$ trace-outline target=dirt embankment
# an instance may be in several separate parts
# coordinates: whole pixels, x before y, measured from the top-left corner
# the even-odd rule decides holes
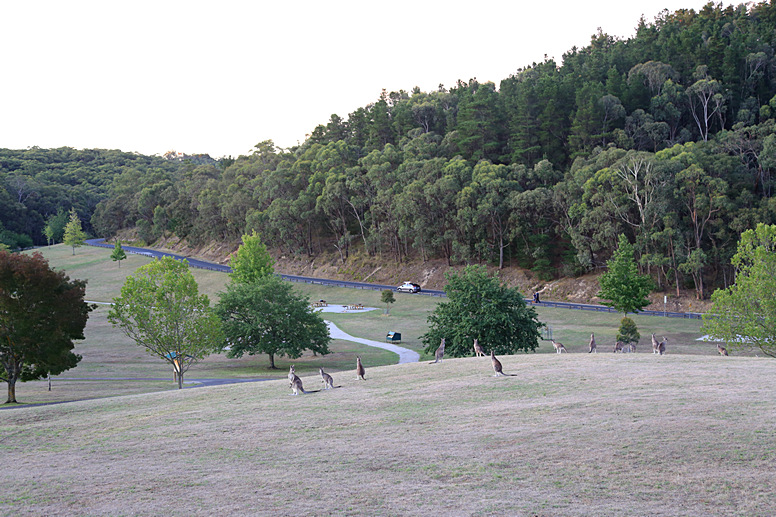
[[[331,279],[361,281],[390,285],[398,285],[406,280],[417,283],[426,289],[443,289],[445,284],[445,272],[452,270],[460,271],[465,266],[448,266],[445,260],[431,260],[426,262],[415,260],[399,263],[388,257],[369,256],[364,253],[352,253],[344,265],[336,252],[313,257],[295,257],[273,253],[276,272],[281,273]],[[497,273],[507,285],[518,288],[520,292],[529,297],[535,292],[539,292],[541,299],[585,303],[602,303],[601,299],[596,296],[599,290],[598,274],[590,274],[573,278],[564,278],[548,281],[541,280],[532,271],[510,266],[499,271],[497,267],[488,266],[490,273]],[[222,264],[228,263],[229,257],[237,248],[239,243],[212,242],[205,245],[194,247],[176,238],[161,239],[153,247]],[[666,299],[665,310],[681,312],[704,312],[710,305],[709,301],[697,301],[692,291],[682,291],[678,298],[674,290],[664,292],[657,292],[650,295],[651,304],[646,309],[664,310],[664,295]],[[127,235],[121,237],[123,242],[132,241],[131,236]]]

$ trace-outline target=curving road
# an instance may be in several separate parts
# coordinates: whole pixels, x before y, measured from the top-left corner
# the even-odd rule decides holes
[[[395,290],[395,286],[336,280],[281,274],[280,277],[289,281],[340,287],[370,290]],[[170,253],[150,249],[127,246],[122,245],[123,249],[128,252],[156,258],[164,256],[170,256],[178,260],[187,260],[190,266],[198,268],[224,272],[228,273],[232,270],[227,266],[204,261]],[[600,312],[618,312],[609,306],[567,302],[545,301],[535,304],[526,297],[525,301],[530,305]],[[687,313],[664,311],[645,310],[638,313],[644,315],[691,319],[701,319],[701,313]],[[425,290],[415,294],[405,293],[412,296],[423,295],[429,296],[446,297],[444,291],[436,290]],[[84,242],[89,245],[107,248],[113,248],[113,246],[105,243],[103,239],[89,239]]]

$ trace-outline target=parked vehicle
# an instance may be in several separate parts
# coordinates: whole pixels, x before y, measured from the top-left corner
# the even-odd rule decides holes
[[[397,291],[402,292],[417,293],[421,291],[420,285],[410,282],[405,282],[396,288]]]

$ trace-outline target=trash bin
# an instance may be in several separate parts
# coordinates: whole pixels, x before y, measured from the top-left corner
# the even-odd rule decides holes
[[[386,342],[395,343],[400,343],[401,341],[401,333],[397,332],[388,332],[387,336],[386,337]]]

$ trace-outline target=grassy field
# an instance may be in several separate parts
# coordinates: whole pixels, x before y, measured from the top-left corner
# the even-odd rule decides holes
[[[47,515],[451,515],[631,516],[772,515],[776,491],[776,404],[774,361],[757,358],[634,354],[523,354],[501,358],[506,372],[517,376],[493,378],[489,358],[448,360],[436,365],[417,363],[367,369],[366,381],[356,381],[352,372],[334,374],[336,389],[292,397],[286,380],[146,394],[0,411],[0,452],[8,468],[0,469],[0,514]],[[317,376],[301,376],[307,389],[321,387]]]
[[[643,335],[653,331],[669,338],[669,356],[653,356],[645,344],[636,355],[605,353],[618,325],[619,315],[538,308],[539,314],[571,353],[556,356],[545,343],[537,353],[501,357],[507,377],[494,378],[488,357],[393,365],[397,356],[346,342],[334,343],[334,354],[294,361],[308,391],[321,388],[316,364],[326,365],[339,388],[292,397],[283,372],[268,372],[265,356],[231,360],[214,355],[188,373],[190,378],[282,376],[265,382],[176,390],[165,364],[146,354],[107,324],[104,306],[90,317],[86,340],[77,346],[83,363],[55,379],[50,393],[43,382],[20,384],[17,393],[22,401],[76,401],[65,404],[17,407],[0,411],[0,452],[8,468],[0,470],[0,515],[325,515],[458,515],[625,516],[772,515],[776,488],[776,362],[761,357],[716,357],[713,346],[697,342],[698,321],[636,317]],[[359,314],[326,314],[348,333],[381,341],[388,330],[402,331],[405,345],[418,350],[426,316],[438,300],[401,294],[387,316],[378,311]],[[89,278],[89,300],[106,301],[117,294],[124,275],[149,259],[134,256],[119,269],[106,258],[110,250],[78,249],[74,258],[66,247],[45,249],[52,264],[66,269],[73,277]],[[298,285],[311,299],[379,306],[380,293]],[[194,271],[203,290],[213,295],[223,288],[225,275]],[[354,353],[368,354],[366,381],[356,381],[352,363]],[[590,331],[597,333],[600,354],[584,354]],[[170,381],[99,380],[119,377],[158,378]]]
[[[168,364],[147,353],[109,324],[105,304],[91,314],[87,327],[85,340],[77,344],[76,351],[84,357],[79,366],[54,378],[51,392],[44,381],[17,384],[17,398],[24,403],[59,402],[176,389]],[[427,329],[427,317],[441,300],[433,297],[396,293],[396,301],[386,315],[379,291],[349,289],[297,283],[294,288],[312,300],[325,299],[331,303],[346,304],[359,303],[380,309],[361,313],[328,313],[324,316],[349,334],[382,342],[389,331],[402,332],[402,346],[421,352],[423,348],[420,337]],[[252,378],[257,379],[284,378],[291,362],[301,374],[316,372],[320,365],[333,372],[353,370],[355,354],[360,354],[368,367],[395,364],[398,356],[389,352],[338,339],[331,344],[332,353],[323,357],[306,354],[300,359],[276,358],[277,370],[269,370],[267,356],[246,356],[240,359],[228,359],[222,354],[211,355],[188,372],[186,379]],[[70,277],[87,280],[87,300],[106,303],[118,295],[127,275],[151,259],[130,253],[120,266],[109,259],[111,249],[88,247],[78,248],[74,256],[70,247],[58,245],[40,249],[53,267],[66,271]],[[570,353],[586,352],[590,332],[595,332],[601,353],[610,352],[619,323],[619,314],[593,313],[536,306],[540,319],[550,327],[554,338],[564,343]],[[644,316],[634,316],[643,336],[640,352],[649,353],[649,333],[654,332],[669,339],[668,353],[716,355],[715,346],[695,341],[700,335],[698,321]],[[192,269],[201,291],[208,294],[214,304],[225,285],[228,276],[217,272]],[[537,353],[541,354],[554,352],[549,342],[543,342]],[[430,355],[423,355],[422,360],[430,359]]]

